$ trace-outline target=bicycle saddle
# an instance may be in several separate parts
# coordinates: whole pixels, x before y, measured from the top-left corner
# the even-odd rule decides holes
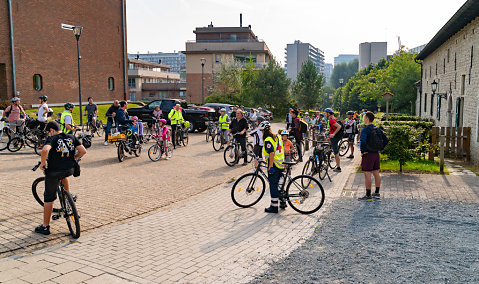
[[[286,162],[286,161],[282,163],[285,165],[289,165],[290,166],[295,165],[298,163],[296,162]]]

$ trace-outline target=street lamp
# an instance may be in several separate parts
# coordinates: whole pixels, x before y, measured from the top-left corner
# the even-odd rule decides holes
[[[339,111],[339,117],[341,117],[341,105],[342,89],[344,81],[344,79],[342,78],[340,78],[339,81],[341,89],[340,91],[339,100],[339,107],[338,105]]]
[[[77,50],[78,74],[79,95],[80,118],[80,125],[83,125],[82,116],[83,118],[82,109],[82,105],[81,88],[80,61],[81,57],[79,53],[79,39],[81,35],[82,31],[83,28],[80,26],[75,26],[72,28],[76,39]]]
[[[205,58],[201,58],[200,60],[202,69],[202,104],[204,104],[204,67],[206,60]]]
[[[440,99],[443,98],[443,99],[447,99],[447,93],[436,93],[438,84],[435,79],[431,84],[432,93],[433,95],[437,95]]]

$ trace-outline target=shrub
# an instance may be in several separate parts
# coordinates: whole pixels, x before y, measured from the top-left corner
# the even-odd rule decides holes
[[[0,100],[0,109],[4,109],[3,110],[11,104],[11,101],[9,100]]]
[[[424,150],[428,145],[428,141],[424,142],[422,139],[422,132],[420,128],[417,128],[406,125],[392,125],[384,128],[386,134],[389,140],[389,142],[383,152],[390,160],[398,160],[400,167],[400,172],[402,172],[402,168],[408,161],[415,160],[419,159],[422,155]]]

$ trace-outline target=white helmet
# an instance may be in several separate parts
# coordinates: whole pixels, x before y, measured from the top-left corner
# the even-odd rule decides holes
[[[260,123],[259,126],[259,130],[266,130],[271,128],[271,126],[269,122],[270,121],[264,121]]]
[[[288,135],[289,137],[289,131],[287,130],[282,130],[281,135]]]

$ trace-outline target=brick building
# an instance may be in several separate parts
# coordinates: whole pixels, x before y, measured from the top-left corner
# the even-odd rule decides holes
[[[422,77],[420,83],[416,103],[416,111],[417,115],[435,120],[435,125],[450,127],[471,127],[471,158],[474,163],[479,164],[479,59],[477,47],[479,46],[479,0],[468,0],[442,28],[417,56],[417,60],[422,60]],[[435,80],[437,84],[436,94],[432,93],[432,84]],[[437,94],[443,94],[442,98]]]
[[[49,96],[49,103],[78,102],[78,83],[76,41],[73,31],[60,28],[62,24],[82,26],[83,30],[79,41],[81,60],[81,84],[83,102],[89,96],[93,96],[96,101],[110,101],[114,99],[124,99],[127,90],[126,57],[126,37],[125,0],[105,0],[99,1],[77,0],[7,0],[0,2],[0,100],[9,99],[14,93],[15,89],[21,93],[22,103],[38,103],[37,97],[44,94]],[[12,44],[14,53],[14,66],[12,62]],[[10,33],[10,21],[12,22],[13,34]]]

